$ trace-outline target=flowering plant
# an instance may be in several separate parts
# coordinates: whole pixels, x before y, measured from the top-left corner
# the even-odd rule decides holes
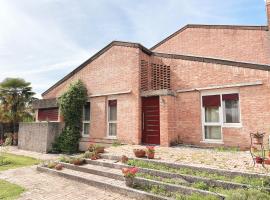
[[[149,146],[145,147],[147,148],[147,153],[151,153],[149,154],[155,153],[155,147],[153,146]]]
[[[138,172],[138,168],[137,167],[134,167],[130,168],[122,168],[122,172],[124,176],[124,177],[129,178],[134,178],[135,177],[137,172]]]

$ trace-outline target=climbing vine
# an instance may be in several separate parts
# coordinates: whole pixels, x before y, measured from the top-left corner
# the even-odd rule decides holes
[[[58,99],[58,103],[60,108],[61,114],[63,117],[65,124],[64,128],[60,135],[56,140],[56,141],[53,145],[53,150],[55,151],[69,153],[74,153],[78,151],[79,142],[82,122],[82,117],[83,107],[87,100],[87,90],[83,83],[79,80],[73,84],[71,84],[68,90]]]

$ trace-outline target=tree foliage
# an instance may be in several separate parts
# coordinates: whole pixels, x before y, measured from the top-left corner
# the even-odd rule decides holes
[[[68,153],[73,153],[78,151],[78,144],[80,136],[81,129],[82,123],[82,117],[83,107],[87,100],[87,90],[83,83],[79,80],[73,84],[71,84],[67,92],[66,92],[58,99],[58,103],[60,108],[61,114],[64,118],[65,126],[62,132],[54,144],[53,146],[53,150]]]
[[[17,123],[26,119],[34,117],[33,116],[33,111],[31,107],[32,102],[35,98],[34,97],[35,93],[32,90],[31,83],[19,78],[6,78],[5,80],[0,83],[0,121],[2,122]]]

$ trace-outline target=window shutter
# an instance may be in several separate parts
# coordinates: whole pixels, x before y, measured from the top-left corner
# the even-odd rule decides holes
[[[237,94],[226,94],[222,95],[222,100],[239,100],[239,94],[235,93]]]
[[[58,108],[48,108],[44,109],[39,109],[38,112],[38,121],[58,121]]]
[[[117,106],[117,100],[109,100],[109,106]]]
[[[219,107],[221,105],[220,102],[220,95],[213,95],[211,96],[203,96],[203,107]]]

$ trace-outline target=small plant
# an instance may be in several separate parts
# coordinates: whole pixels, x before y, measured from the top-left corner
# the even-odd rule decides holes
[[[73,157],[75,158],[71,158],[70,163],[70,164],[79,165],[83,165],[85,161],[85,159],[80,157]]]
[[[124,177],[129,178],[134,178],[135,177],[137,172],[138,172],[138,168],[136,167],[132,167],[130,168],[124,168],[123,167],[122,172],[124,176]]]
[[[136,175],[137,171],[138,173],[138,169],[137,167],[134,167],[130,168],[123,168],[122,170],[123,176],[124,174],[126,186],[131,187],[133,186],[134,179]]]
[[[83,158],[90,159],[88,158],[92,158],[91,157],[93,153],[94,152],[87,151],[83,154]]]
[[[104,153],[105,147],[101,145],[97,144],[95,144],[91,143],[88,148],[88,151],[91,152],[96,152],[97,154],[100,153]]]
[[[154,159],[155,151],[155,147],[153,146],[149,146],[145,147],[148,149],[146,151],[148,159]]]
[[[67,156],[61,156],[59,159],[60,162],[69,163],[70,163],[71,158]]]
[[[57,163],[55,162],[49,162],[47,165],[48,168],[52,169],[56,167]]]
[[[62,170],[63,169],[63,165],[59,163],[59,165],[58,163],[55,167],[56,170]]]

